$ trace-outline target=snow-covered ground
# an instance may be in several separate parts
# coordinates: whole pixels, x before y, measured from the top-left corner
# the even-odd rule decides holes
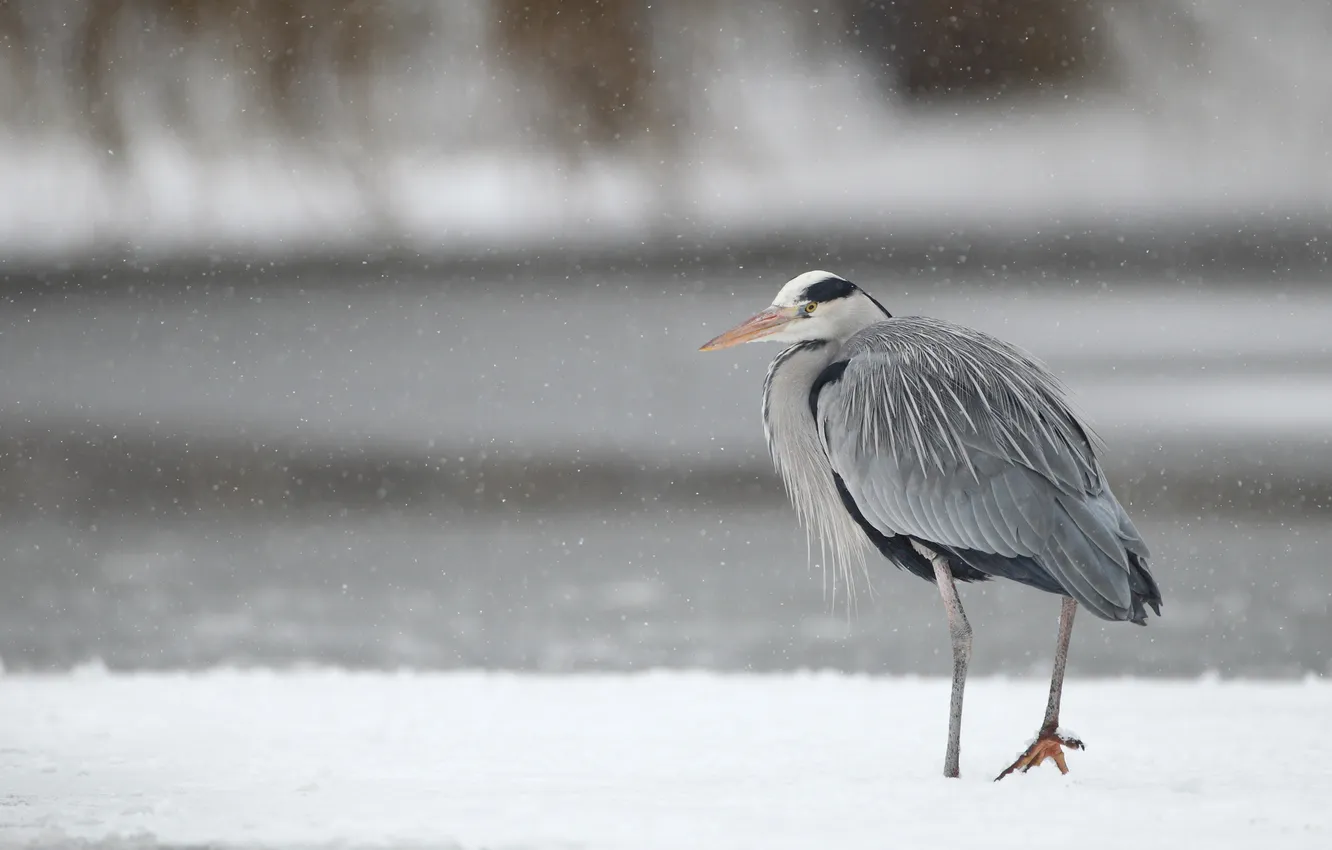
[[[58,677],[6,677],[0,687],[0,843],[55,845],[80,840],[257,847],[390,845],[480,848],[691,848],[1078,847],[1332,847],[1332,744],[1322,730],[1332,710],[1329,682],[1070,681],[1062,719],[1089,744],[1086,752],[1071,754],[1068,777],[1049,767],[996,784],[989,779],[1024,746],[1040,719],[1046,688],[1040,680],[977,679],[969,689],[963,741],[963,780],[940,778],[948,682],[813,674],[770,677],[680,673],[627,676],[546,677],[477,673],[234,672],[122,676],[94,669]]]

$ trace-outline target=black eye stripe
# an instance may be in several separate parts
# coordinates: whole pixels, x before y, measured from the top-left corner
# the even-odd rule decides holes
[[[850,296],[857,288],[852,282],[839,277],[828,277],[811,284],[805,289],[802,295],[802,300],[818,302],[824,302]]]

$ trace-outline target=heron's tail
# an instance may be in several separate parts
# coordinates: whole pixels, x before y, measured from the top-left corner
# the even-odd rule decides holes
[[[1146,607],[1150,606],[1156,615],[1160,616],[1162,599],[1158,585],[1148,569],[1146,559],[1133,551],[1129,551],[1129,583],[1131,598],[1131,608],[1129,620],[1138,625],[1146,625]]]
[[[1113,495],[1107,490],[1096,496],[1085,498],[1061,496],[1057,500],[1059,511],[1042,561],[1063,586],[1067,593],[1100,618],[1115,621],[1126,620],[1141,625],[1146,625],[1146,609],[1149,605],[1159,615],[1161,600],[1159,589],[1147,566],[1147,549]]]

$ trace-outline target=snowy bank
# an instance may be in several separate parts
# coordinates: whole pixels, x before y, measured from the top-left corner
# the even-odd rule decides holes
[[[415,2],[414,44],[382,69],[354,115],[318,101],[323,132],[291,139],[245,92],[246,71],[228,75],[175,44],[135,45],[118,64],[127,138],[119,151],[86,128],[86,108],[77,97],[88,81],[71,78],[71,95],[45,98],[35,119],[0,122],[0,259],[38,264],[151,256],[308,256],[387,248],[474,257],[498,250],[669,246],[684,242],[727,247],[776,234],[889,245],[906,232],[946,241],[956,231],[996,229],[1022,240],[1075,220],[1115,237],[1123,219],[1169,219],[1178,237],[1237,216],[1323,220],[1332,191],[1326,160],[1324,82],[1328,75],[1323,4],[1288,2],[1282,16],[1238,0],[1185,4],[1187,13],[1135,14],[1160,4],[1104,4],[1122,72],[1099,93],[1072,91],[1059,98],[922,106],[881,90],[876,64],[850,47],[818,51],[800,37],[794,3],[689,4],[691,20],[657,23],[691,32],[653,48],[682,54],[659,77],[683,102],[678,141],[666,149],[628,144],[575,158],[562,151],[541,119],[545,106],[489,49],[491,9],[484,0]],[[64,24],[53,31],[42,69],[55,84],[68,75],[77,48]],[[193,106],[193,121],[173,115],[159,86],[171,82]],[[709,6],[728,11],[700,23],[697,12]],[[1267,230],[1234,241],[1265,241]]]
[[[60,677],[8,677],[0,682],[0,844],[61,843],[76,839],[264,846],[388,844],[476,847],[1010,847],[1237,846],[1332,847],[1332,746],[1320,730],[1332,710],[1329,683],[1070,681],[1062,719],[1089,743],[1063,778],[1051,766],[995,785],[988,780],[1021,749],[1040,719],[1046,685],[1039,681],[977,680],[968,692],[961,781],[940,778],[948,687],[944,680],[882,679],[818,674],[772,677],[672,673],[629,676],[545,677],[474,673],[444,675],[238,672],[125,676],[95,671]]]

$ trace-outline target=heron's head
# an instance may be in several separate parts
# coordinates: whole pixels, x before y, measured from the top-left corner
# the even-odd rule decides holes
[[[799,275],[785,284],[769,307],[737,326],[706,343],[700,350],[711,351],[751,341],[774,341],[788,343],[819,340],[842,341],[866,327],[892,317],[880,304],[850,281],[829,272],[815,270]]]

